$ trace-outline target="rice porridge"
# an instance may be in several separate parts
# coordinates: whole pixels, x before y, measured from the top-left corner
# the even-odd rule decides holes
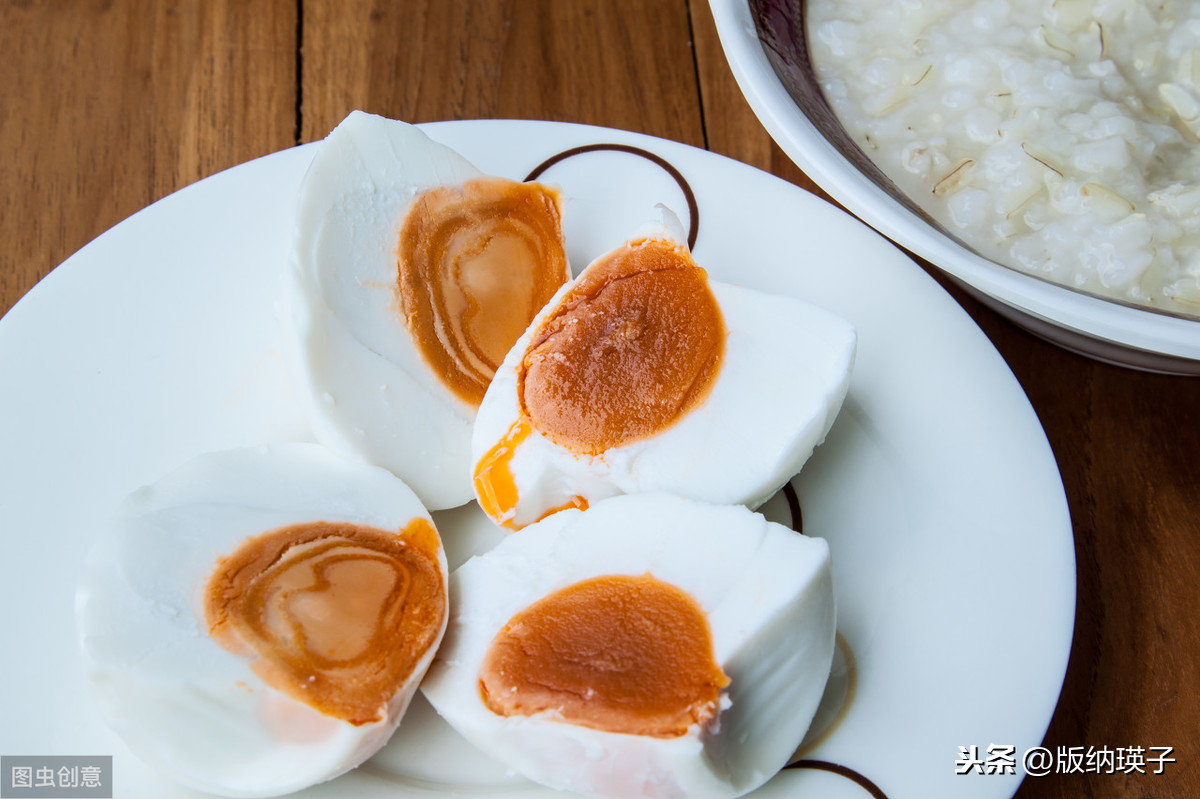
[[[1200,2],[1189,0],[968,0],[808,0],[806,22],[813,67],[828,102],[859,146],[907,194],[958,237],[988,258],[1069,286],[1139,304],[1187,314],[1200,314]]]

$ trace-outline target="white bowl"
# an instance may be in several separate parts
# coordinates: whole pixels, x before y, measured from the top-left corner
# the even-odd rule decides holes
[[[1026,329],[1062,347],[1108,363],[1169,374],[1200,375],[1200,319],[1143,308],[1064,287],[1002,265],[975,253],[939,226],[905,197],[853,143],[828,107],[811,72],[803,26],[803,0],[710,0],[721,43],[741,91],[768,132],[799,167],[843,206],[896,243],[934,264],[986,305]]]

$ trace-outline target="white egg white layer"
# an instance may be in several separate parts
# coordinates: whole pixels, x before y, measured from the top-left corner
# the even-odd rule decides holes
[[[622,493],[664,491],[719,504],[761,505],[801,468],[828,433],[847,393],[856,347],[854,326],[835,314],[793,297],[770,294],[710,280],[709,285],[723,316],[727,334],[719,371],[705,400],[661,432],[590,457],[558,445],[535,430],[516,448],[510,464],[518,498],[513,521],[518,527],[530,523],[579,496],[591,502]],[[551,300],[507,355],[482,400],[472,433],[472,461],[477,464],[521,416],[517,371],[535,333],[573,284],[568,284]],[[678,243],[668,227],[657,235]]]
[[[416,518],[430,518],[415,496],[401,481],[383,469],[345,460],[314,444],[287,444],[201,455],[155,483],[133,493],[90,552],[76,599],[77,622],[86,672],[103,717],[138,757],[188,786],[225,796],[271,796],[289,793],[333,777],[355,767],[381,747],[393,732],[434,654],[431,646],[408,681],[391,699],[381,722],[356,726],[324,714],[268,686],[250,670],[248,659],[229,653],[208,634],[203,614],[203,589],[220,556],[231,554],[244,539],[287,525],[317,520],[343,521],[397,531]],[[442,574],[446,574],[445,554],[439,553]]]
[[[421,689],[441,716],[477,747],[539,784],[597,797],[692,797],[715,799],[739,796],[761,785],[783,767],[804,737],[822,695],[833,657],[835,613],[828,548],[822,539],[806,538],[741,506],[716,506],[665,494],[649,493],[609,498],[586,511],[564,510],[511,536],[488,553],[471,559],[451,575],[451,619],[447,634]],[[705,612],[712,630],[715,659],[731,680],[722,698],[723,709],[713,727],[670,739],[600,731],[559,721],[546,714],[505,718],[486,708],[479,689],[480,668],[492,640],[512,616],[549,593],[593,576],[649,574],[689,592]]]
[[[295,381],[317,440],[338,451],[387,468],[407,482],[430,510],[453,507],[471,500],[469,441],[475,409],[449,392],[421,356],[405,324],[398,293],[397,251],[400,225],[415,196],[436,186],[460,184],[483,175],[455,151],[428,138],[422,131],[405,123],[355,111],[336,127],[322,143],[300,188],[289,293],[290,315],[295,345],[291,360]]]

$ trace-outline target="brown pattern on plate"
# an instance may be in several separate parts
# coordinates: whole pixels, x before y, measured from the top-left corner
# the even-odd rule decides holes
[[[568,158],[597,151],[609,151],[626,153],[646,159],[659,166],[674,179],[685,196],[689,215],[689,227],[687,241],[689,250],[694,249],[699,232],[699,212],[698,205],[693,189],[678,169],[664,158],[652,152],[634,146],[615,143],[596,143],[575,147],[552,155],[530,171],[524,180],[528,181],[536,179],[552,166]]]

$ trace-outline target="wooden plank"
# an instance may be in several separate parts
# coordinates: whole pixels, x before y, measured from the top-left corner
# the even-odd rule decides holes
[[[1195,721],[1200,714],[1200,519],[1200,463],[1191,455],[1200,449],[1200,428],[1190,422],[1200,405],[1200,381],[1138,373],[1097,363],[1036,343],[1018,347],[1004,341],[1004,353],[1042,420],[1061,469],[1075,529],[1078,589],[1076,629],[1066,683],[1045,744],[1057,753],[1059,747],[1139,747],[1172,746],[1177,763],[1165,763],[1162,775],[1110,773],[1071,774],[1026,781],[1017,796],[1021,799],[1041,799],[1199,796],[1200,772],[1190,766],[1200,754],[1200,734]]]
[[[42,276],[90,239],[145,205],[197,179],[253,157],[287,147],[295,142],[295,70],[296,14],[293,0],[247,3],[231,0],[176,2],[125,0],[121,2],[0,3],[0,84],[5,85],[5,101],[0,108],[0,149],[16,156],[0,159],[0,185],[9,189],[0,199],[0,240],[7,242],[0,254],[0,313],[4,312]]]
[[[500,0],[488,3],[450,3],[440,0],[372,1],[304,0],[302,139],[320,139],[351,110],[360,109],[411,122],[496,117],[553,120],[612,126],[703,146],[703,137],[684,0]]]

